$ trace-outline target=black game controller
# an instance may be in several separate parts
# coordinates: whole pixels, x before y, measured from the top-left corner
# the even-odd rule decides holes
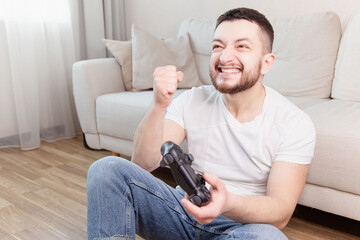
[[[203,206],[207,204],[211,198],[211,195],[209,191],[205,186],[205,181],[201,174],[196,174],[194,170],[191,167],[192,162],[194,159],[192,155],[184,153],[178,145],[170,141],[168,141],[161,145],[161,153],[163,157],[159,165],[163,167],[170,166],[171,171],[176,182],[189,196],[189,200],[194,204],[198,206]]]

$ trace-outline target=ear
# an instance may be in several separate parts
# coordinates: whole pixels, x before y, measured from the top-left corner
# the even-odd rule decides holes
[[[270,71],[270,70],[272,67],[275,60],[275,55],[272,53],[268,53],[267,55],[266,53],[263,57],[262,65],[261,70],[261,74],[263,74],[263,75]]]

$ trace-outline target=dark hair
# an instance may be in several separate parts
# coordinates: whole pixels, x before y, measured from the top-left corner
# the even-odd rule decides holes
[[[229,10],[223,14],[219,16],[217,20],[215,30],[222,22],[226,21],[245,20],[246,20],[257,24],[263,32],[264,32],[268,39],[268,44],[267,49],[265,45],[264,48],[270,52],[272,51],[272,48],[274,36],[274,32],[273,28],[271,24],[264,15],[253,9],[245,8],[237,8],[235,9]]]

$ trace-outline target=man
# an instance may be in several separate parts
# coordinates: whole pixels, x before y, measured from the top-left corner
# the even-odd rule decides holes
[[[88,171],[88,239],[112,237],[108,239],[134,239],[135,232],[147,239],[286,239],[279,229],[284,228],[290,219],[303,188],[313,154],[315,141],[315,132],[311,120],[300,110],[275,91],[261,84],[263,77],[272,67],[274,60],[272,52],[273,32],[272,26],[263,15],[252,9],[241,8],[228,11],[218,18],[212,45],[212,54],[210,62],[210,75],[214,86],[204,86],[187,91],[172,102],[172,97],[184,75],[173,66],[158,67],[154,73],[154,101],[135,134],[132,163],[120,158],[110,157],[95,162]],[[161,159],[160,147],[163,142],[170,140],[178,144],[182,143],[186,136],[189,152],[194,155],[193,169],[204,174],[205,179],[211,186],[211,203],[202,207],[197,207],[184,197],[184,191],[180,189],[173,189],[147,172],[158,168]]]

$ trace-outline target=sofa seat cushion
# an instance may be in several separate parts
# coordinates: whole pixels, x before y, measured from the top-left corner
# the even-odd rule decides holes
[[[316,128],[317,136],[315,152],[314,158],[310,167],[307,183],[318,185],[356,194],[360,194],[360,176],[359,172],[360,166],[360,114],[360,103],[347,101],[332,100],[304,109],[304,110],[312,119]]]
[[[141,92],[126,92],[107,94],[98,97],[96,101],[96,116],[98,131],[101,134],[115,137],[132,141],[136,129],[145,115],[146,112],[150,106],[153,99],[153,91],[145,91]],[[175,97],[187,90],[177,90],[173,97]]]

